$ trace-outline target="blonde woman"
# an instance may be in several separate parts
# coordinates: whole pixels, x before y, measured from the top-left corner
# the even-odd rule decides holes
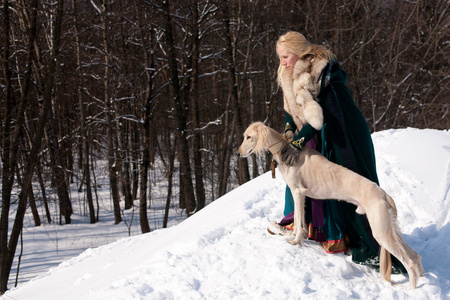
[[[316,149],[330,160],[346,167],[375,182],[378,183],[375,162],[375,156],[370,131],[366,121],[361,112],[356,106],[346,85],[347,75],[340,67],[333,53],[325,47],[311,43],[300,33],[291,31],[281,36],[277,42],[276,49],[280,62],[278,70],[278,83],[283,92],[284,106],[286,113],[284,133],[290,142],[282,151],[282,160],[289,165],[298,161],[299,154],[305,144]],[[351,248],[353,262],[368,265],[377,268],[378,262],[379,245],[373,237],[366,217],[355,213],[356,207],[349,203],[334,201],[317,201],[313,199],[306,202],[306,219],[309,224],[309,237],[321,243],[327,253],[337,253],[346,251]],[[287,186],[285,198],[285,218],[278,224],[290,229],[294,227],[292,214],[294,206],[291,192]],[[395,262],[398,267],[394,272],[400,271],[404,267]]]

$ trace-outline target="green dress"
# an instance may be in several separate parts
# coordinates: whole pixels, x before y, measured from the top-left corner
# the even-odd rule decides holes
[[[324,123],[320,131],[315,130],[311,125],[305,124],[290,143],[300,149],[303,145],[298,142],[302,139],[304,144],[315,137],[316,149],[331,161],[348,168],[378,184],[374,149],[369,127],[364,117],[354,101],[346,85],[347,81],[347,75],[336,61],[332,61],[324,68],[321,78],[321,89],[317,98],[323,110]],[[327,252],[333,253],[345,251],[347,247],[352,248],[352,259],[355,263],[368,265],[378,269],[379,265],[379,245],[373,237],[366,215],[360,215],[355,212],[356,206],[346,202],[334,200],[326,201],[318,201],[307,199],[306,204],[306,221],[310,224],[309,233],[310,237],[320,241]],[[291,214],[294,208],[292,194],[287,186],[285,200],[285,216]],[[290,115],[286,114],[285,131],[297,129]],[[393,272],[404,271],[403,266],[394,258],[393,262],[394,266]]]

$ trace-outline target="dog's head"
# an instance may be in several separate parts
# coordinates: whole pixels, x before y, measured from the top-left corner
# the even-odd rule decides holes
[[[261,122],[255,122],[250,125],[244,132],[244,139],[241,145],[238,150],[237,155],[239,156],[246,157],[254,153],[258,155],[262,155],[266,148],[265,140],[269,133],[268,128]]]

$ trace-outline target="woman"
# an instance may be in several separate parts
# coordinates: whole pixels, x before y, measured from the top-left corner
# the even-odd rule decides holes
[[[288,32],[279,38],[276,48],[280,61],[278,72],[278,84],[283,89],[284,108],[286,113],[284,134],[290,142],[282,151],[282,160],[290,165],[295,163],[303,146],[307,145],[316,149],[331,161],[344,166],[377,183],[378,183],[373,145],[369,128],[361,112],[356,106],[346,85],[347,75],[340,67],[333,53],[325,47],[308,42],[304,36],[297,32]],[[337,253],[352,249],[352,260],[356,263],[368,265],[377,268],[378,262],[379,245],[373,237],[366,217],[355,213],[356,207],[351,204],[334,200],[326,201],[317,201],[313,199],[306,199],[306,220],[309,226],[308,237],[322,243],[327,253]],[[279,224],[292,229],[294,203],[291,192],[287,186],[285,198],[285,217]]]

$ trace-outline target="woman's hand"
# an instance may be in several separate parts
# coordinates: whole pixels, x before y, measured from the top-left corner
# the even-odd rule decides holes
[[[286,144],[281,150],[281,159],[286,165],[291,166],[295,165],[299,160],[300,152],[301,151],[290,144]]]
[[[294,133],[290,130],[284,133],[284,137],[289,143],[293,141],[294,135]]]

